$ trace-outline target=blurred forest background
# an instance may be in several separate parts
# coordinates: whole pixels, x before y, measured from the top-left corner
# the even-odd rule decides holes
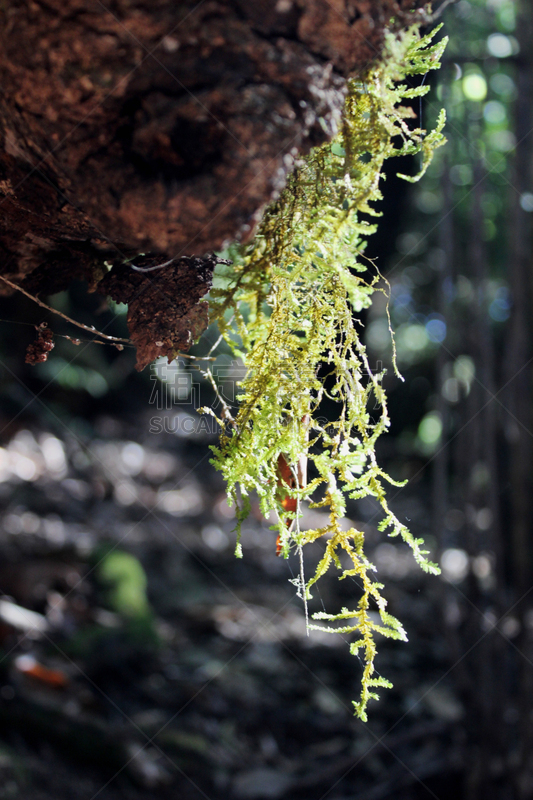
[[[366,318],[366,340],[372,363],[386,366],[392,428],[380,445],[381,464],[408,486],[391,492],[391,506],[429,546],[443,568],[440,579],[420,573],[406,547],[378,534],[376,510],[370,500],[352,504],[348,514],[363,527],[392,611],[408,629],[409,644],[382,642],[378,666],[395,685],[370,707],[366,726],[351,715],[362,668],[341,638],[315,633],[306,638],[303,609],[291,582],[299,566],[275,557],[275,536],[257,514],[243,529],[244,561],[235,561],[232,511],[226,506],[223,483],[208,462],[217,433],[194,410],[212,399],[209,387],[185,361],[136,374],[134,352],[61,339],[45,364],[25,366],[24,352],[44,318],[57,333],[78,333],[20,295],[0,302],[1,415],[0,420],[0,798],[111,800],[115,798],[290,798],[294,800],[377,800],[381,798],[533,798],[533,665],[532,412],[533,11],[528,0],[461,0],[445,9],[443,34],[451,36],[441,72],[430,76],[432,91],[417,110],[427,128],[446,107],[448,145],[438,151],[425,179],[413,187],[394,176],[417,168],[408,162],[389,164],[381,224],[368,249],[390,282],[392,318],[403,384],[393,376],[385,300],[379,293]],[[118,336],[127,336],[124,308],[103,303],[79,284],[49,302],[70,316]],[[317,609],[349,603],[358,586],[331,577],[314,599]],[[222,356],[217,365],[228,401],[240,367]],[[217,334],[209,330],[194,352],[202,353]],[[304,522],[317,523],[319,512],[307,510]]]

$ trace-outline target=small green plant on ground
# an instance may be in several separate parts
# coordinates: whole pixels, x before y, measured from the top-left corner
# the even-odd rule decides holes
[[[317,148],[298,163],[279,199],[268,208],[252,244],[232,247],[233,266],[220,268],[210,295],[211,319],[217,322],[221,336],[246,367],[246,377],[240,382],[238,411],[235,416],[219,395],[222,409],[217,418],[223,429],[219,446],[214,448],[214,464],[224,475],[237,518],[237,556],[241,556],[240,528],[250,509],[250,493],[257,493],[263,515],[276,514],[279,550],[286,559],[293,549],[300,553],[299,593],[307,605],[314,584],[334,565],[342,578],[354,575],[362,590],[355,608],[313,614],[310,628],[357,635],[350,652],[363,655],[362,691],[354,712],[365,721],[368,700],[377,697],[376,688],[392,685],[375,672],[375,634],[407,640],[401,623],[387,612],[381,584],[373,579],[375,569],[364,553],[364,532],[340,525],[345,513],[345,498],[376,497],[384,513],[378,529],[403,539],[424,571],[438,573],[438,567],[429,561],[421,539],[415,538],[388,507],[384,483],[397,485],[378,465],[375,452],[376,440],[390,426],[381,374],[373,374],[361,338],[358,312],[370,305],[374,291],[385,291],[379,272],[364,254],[366,238],[376,231],[377,210],[373,204],[381,199],[380,181],[385,161],[391,157],[422,153],[422,166],[414,181],[423,176],[435,149],[443,144],[444,111],[430,133],[408,123],[417,115],[403,103],[426,94],[427,86],[410,87],[405,80],[437,68],[447,40],[433,41],[436,31],[423,37],[416,26],[399,36],[389,36],[384,57],[365,74],[349,81],[341,129],[334,141]],[[301,502],[329,510],[329,524],[317,529],[301,530]],[[307,544],[322,539],[326,547],[313,577],[304,579],[302,551]],[[337,409],[335,419],[324,420],[322,409],[326,400]]]

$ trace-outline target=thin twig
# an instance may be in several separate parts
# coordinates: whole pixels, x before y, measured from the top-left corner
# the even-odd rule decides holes
[[[222,408],[222,413],[223,419],[233,423],[234,419],[232,415],[229,407],[222,396],[212,374],[211,370],[208,367],[205,371],[199,368],[201,373],[211,384],[217,398],[221,404]]]
[[[177,257],[173,257],[173,258],[159,265],[154,266],[145,268],[139,267],[133,264],[129,264],[130,268],[136,271],[141,272],[149,272],[160,269],[166,267],[170,265],[175,261]],[[181,257],[182,260],[187,257]]]
[[[43,308],[61,317],[68,322],[90,333],[95,334],[105,339],[110,342],[116,343],[133,344],[132,340],[107,335],[99,331],[93,326],[87,326],[80,322],[76,321],[59,311],[49,306],[38,298],[28,292],[18,285],[12,282],[8,279],[0,275],[0,279],[12,288],[20,292]]]
[[[203,356],[199,356],[178,352],[175,358],[183,358],[198,361],[215,361],[216,357]]]
[[[102,341],[95,339],[88,340],[70,336],[65,334],[60,334],[54,331],[54,337],[64,338],[68,340],[75,345],[78,346],[81,344],[96,344],[104,346],[112,346],[122,351],[125,345],[120,344],[112,342]],[[134,347],[134,345],[132,344],[125,346]]]
[[[85,344],[96,344],[104,346],[113,346],[118,349],[122,350],[124,346],[129,347],[134,347],[134,344],[126,345],[121,345],[110,342],[101,341],[97,339],[82,339],[65,334],[61,334],[54,331],[53,334],[55,338],[64,338],[76,345]],[[0,318],[0,323],[5,323],[11,325],[23,325],[35,329],[40,327],[34,323],[17,320],[11,320]]]
[[[426,24],[430,24],[434,22],[439,19],[443,12],[448,6],[457,2],[457,0],[444,0],[440,7],[432,14],[430,16],[426,17],[424,21]]]

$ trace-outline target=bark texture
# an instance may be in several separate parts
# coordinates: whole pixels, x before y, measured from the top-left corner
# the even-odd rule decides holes
[[[384,31],[392,25],[400,28],[421,18],[423,3],[417,0],[186,0],[8,0],[0,7],[0,273],[22,283],[28,291],[52,293],[65,288],[73,277],[85,277],[94,288],[105,275],[104,259],[114,267],[140,252],[171,258],[213,252],[232,239],[250,237],[266,205],[280,192],[297,156],[335,134],[341,112],[346,76],[362,70],[381,53]],[[168,272],[168,305],[172,305],[177,291],[183,318],[198,301],[198,285],[208,288],[192,261],[180,261],[180,275],[190,270],[196,288],[188,294],[187,281],[177,284]],[[139,342],[148,336],[138,315],[132,315],[131,337]],[[123,295],[118,276],[105,285],[116,299]],[[201,314],[194,312],[189,330],[197,336]],[[206,260],[204,272],[214,263]]]

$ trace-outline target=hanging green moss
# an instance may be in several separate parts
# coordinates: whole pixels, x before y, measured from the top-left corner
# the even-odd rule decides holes
[[[294,549],[300,553],[301,572],[297,589],[307,605],[314,584],[333,566],[342,578],[354,575],[362,591],[355,608],[314,614],[310,628],[356,635],[350,650],[364,659],[361,698],[354,704],[356,714],[365,721],[368,699],[377,697],[374,688],[392,685],[375,673],[375,633],[406,641],[401,623],[387,612],[381,584],[372,579],[375,568],[364,555],[364,532],[340,526],[345,514],[345,498],[376,497],[384,513],[379,529],[404,539],[422,569],[436,574],[438,567],[427,559],[423,544],[389,511],[383,484],[398,485],[378,465],[375,453],[376,440],[390,426],[381,374],[371,372],[356,314],[370,305],[374,291],[385,291],[380,274],[363,254],[367,237],[377,230],[371,219],[380,216],[373,204],[381,199],[380,180],[385,160],[395,156],[422,153],[422,166],[416,180],[425,172],[435,149],[443,144],[444,111],[431,133],[407,124],[416,115],[401,102],[425,94],[429,87],[408,88],[404,79],[437,68],[447,40],[431,43],[436,32],[422,38],[415,27],[398,37],[389,36],[383,61],[361,78],[349,80],[341,131],[334,141],[315,149],[299,163],[278,200],[267,211],[251,245],[232,248],[233,265],[220,271],[210,297],[211,316],[235,356],[241,358],[248,371],[239,388],[239,407],[235,418],[223,401],[219,421],[224,429],[212,462],[224,475],[237,518],[237,555],[241,556],[240,528],[249,511],[249,494],[256,492],[265,518],[274,511],[280,551],[286,559]],[[330,511],[328,525],[311,531],[299,528],[301,502]],[[307,543],[324,540],[324,554],[313,576],[305,581],[302,553]],[[325,421],[320,413],[325,399],[336,408],[336,418]],[[309,481],[305,480],[305,461],[309,461]],[[380,623],[372,612],[373,605],[379,611]]]

